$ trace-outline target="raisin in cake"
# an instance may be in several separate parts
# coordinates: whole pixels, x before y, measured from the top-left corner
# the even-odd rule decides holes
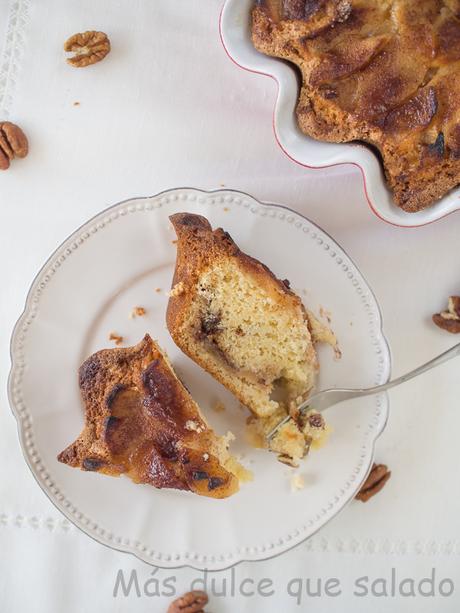
[[[460,0],[256,0],[252,16],[252,36],[255,47],[263,53],[291,61],[299,68],[301,75],[301,90],[297,108],[298,123],[304,133],[316,139],[334,142],[363,141],[377,148],[381,155],[387,180],[396,204],[407,212],[414,212],[429,206],[460,183]]]
[[[157,488],[173,488],[215,498],[223,498],[233,494],[239,489],[239,478],[245,480],[250,476],[228,452],[228,441],[226,437],[218,437],[207,424],[198,407],[175,374],[168,360],[151,337],[147,335],[138,345],[130,348],[116,348],[99,351],[86,360],[79,370],[79,383],[86,412],[85,426],[77,440],[58,455],[59,461],[86,471],[94,471],[113,476],[126,475],[136,483],[150,484]]]
[[[167,312],[167,325],[173,339],[181,349],[231,391],[252,413],[256,428],[264,435],[285,416],[307,397],[314,385],[318,369],[318,363],[314,342],[311,320],[300,299],[289,287],[289,282],[280,280],[264,265],[240,250],[226,231],[220,228],[213,231],[205,217],[180,212],[170,217],[178,238],[176,266]],[[272,443],[272,449],[282,455],[297,459],[306,453],[309,442],[300,428],[292,421],[279,431]],[[315,334],[321,336],[321,327],[316,324]]]

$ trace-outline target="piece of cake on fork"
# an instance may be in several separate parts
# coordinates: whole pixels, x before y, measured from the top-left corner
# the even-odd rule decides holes
[[[241,251],[227,232],[220,228],[213,231],[206,218],[194,214],[179,213],[170,217],[177,235],[177,256],[175,273],[167,311],[167,325],[173,339],[184,352],[225,386],[252,412],[251,422],[263,438],[288,412],[295,413],[295,408],[306,399],[314,386],[319,366],[314,342],[331,339],[335,343],[333,335],[308,313],[301,300],[290,288],[289,282],[278,279],[265,265]],[[292,421],[281,429],[271,442],[271,449],[277,452],[284,461],[295,463],[307,453],[311,440],[307,425]]]

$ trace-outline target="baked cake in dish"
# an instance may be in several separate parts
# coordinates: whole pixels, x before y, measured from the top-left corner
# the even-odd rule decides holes
[[[181,349],[231,391],[253,414],[251,421],[262,434],[266,434],[289,412],[295,412],[295,408],[306,398],[314,386],[319,367],[314,343],[319,340],[336,340],[331,333],[310,317],[298,296],[290,289],[288,281],[279,280],[265,265],[241,251],[227,232],[219,228],[213,231],[205,217],[187,213],[177,213],[170,218],[177,234],[177,257],[172,289],[167,311],[167,325],[173,339]],[[280,430],[272,442],[272,449],[281,455],[296,460],[306,454],[310,442],[299,425],[292,421]]]
[[[375,147],[382,159],[387,181],[397,205],[407,212],[416,212],[432,204],[460,183],[460,0],[255,0],[252,16],[252,38],[256,49],[268,55],[288,60],[299,68],[301,75],[301,88],[297,109],[298,124],[304,133],[319,140],[334,142],[362,141]]]
[[[150,484],[157,488],[173,488],[215,498],[225,498],[239,490],[239,481],[250,479],[250,474],[227,452],[230,436],[218,437],[207,424],[197,405],[175,374],[167,358],[147,334],[142,341],[134,347],[108,349],[97,352],[85,361],[79,370],[79,383],[86,412],[85,426],[77,440],[59,454],[58,460],[73,467],[114,476],[125,474],[136,483]]]

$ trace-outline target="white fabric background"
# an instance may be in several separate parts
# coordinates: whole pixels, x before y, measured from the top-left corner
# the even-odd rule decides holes
[[[400,374],[452,345],[456,339],[433,328],[429,316],[444,307],[448,295],[460,291],[459,238],[460,216],[454,215],[428,227],[412,230],[396,229],[378,220],[367,207],[359,173],[347,167],[313,171],[293,164],[278,148],[272,135],[271,114],[276,91],[273,81],[242,71],[230,62],[221,46],[218,33],[219,0],[0,0],[0,120],[8,118],[22,126],[30,139],[30,155],[0,175],[0,377],[0,611],[36,611],[40,613],[132,611],[165,611],[170,598],[144,596],[112,597],[117,570],[138,570],[141,587],[153,570],[129,556],[114,552],[93,542],[63,519],[36,485],[23,460],[6,395],[9,338],[34,275],[53,249],[81,223],[108,205],[133,196],[150,195],[167,188],[182,186],[217,188],[222,185],[246,191],[260,199],[283,203],[307,215],[336,238],[361,268],[379,299],[394,360],[394,375]],[[210,611],[320,611],[456,611],[460,604],[459,472],[457,468],[460,386],[457,361],[391,394],[391,418],[377,449],[377,460],[388,463],[394,474],[384,491],[365,506],[355,502],[311,541],[273,561],[238,566],[237,577],[272,577],[278,588],[273,598],[214,597]],[[455,593],[449,598],[353,598],[351,584],[358,576],[387,577],[394,566],[400,577],[422,578],[435,567],[438,579],[449,577],[455,582]],[[61,45],[70,34],[88,29],[102,29],[110,35],[113,50],[103,63],[78,71],[65,63]],[[335,598],[305,598],[300,608],[284,589],[291,578],[332,577],[341,579],[344,594]],[[158,572],[157,577],[176,576],[177,593],[185,591],[198,572],[189,569]]]

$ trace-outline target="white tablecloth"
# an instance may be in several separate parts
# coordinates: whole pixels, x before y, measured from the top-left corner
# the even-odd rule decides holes
[[[249,192],[259,199],[283,203],[309,216],[337,239],[360,266],[380,301],[394,360],[394,374],[400,374],[448,347],[456,340],[430,324],[430,315],[444,307],[448,295],[460,291],[459,241],[460,215],[454,215],[428,227],[414,230],[397,229],[381,222],[368,210],[359,173],[350,168],[311,171],[291,163],[276,146],[271,127],[271,114],[276,91],[272,80],[242,71],[230,62],[221,47],[218,32],[219,1],[206,0],[0,0],[0,118],[20,123],[30,139],[30,155],[0,175],[0,257],[2,277],[0,311],[0,610],[7,613],[28,611],[54,613],[165,611],[171,597],[154,595],[153,579],[172,577],[176,593],[184,592],[200,573],[191,569],[156,572],[132,557],[102,547],[71,526],[42,494],[22,459],[14,421],[7,403],[8,345],[12,326],[22,309],[29,283],[50,252],[77,226],[109,204],[176,186],[216,188],[222,185]],[[377,460],[387,462],[394,473],[384,491],[366,505],[354,502],[312,540],[277,559],[257,564],[241,564],[235,571],[235,595],[231,595],[231,571],[214,575],[215,589],[220,594],[227,578],[226,597],[213,596],[210,608],[214,613],[236,611],[370,611],[458,611],[460,600],[460,476],[457,468],[460,386],[457,361],[391,394],[391,418],[377,449]],[[70,34],[88,29],[102,29],[110,35],[113,50],[101,64],[77,71],[65,63],[61,45]],[[403,579],[419,580],[436,573],[435,597],[399,595],[398,586]],[[249,577],[273,580],[273,596],[241,596],[242,580]],[[381,578],[375,589],[382,592],[385,579],[388,596],[354,596],[354,581],[367,574],[370,581]],[[133,584],[128,596],[113,594],[119,569],[126,579],[136,570],[140,595]],[[336,577],[342,593],[334,597],[324,595],[324,581]],[[439,595],[439,583],[450,578],[454,587],[452,596]],[[304,588],[309,577],[311,593],[322,578],[323,597],[308,596]],[[295,597],[301,579],[304,589],[300,608]],[[391,569],[396,573],[396,595],[391,595]],[[440,589],[448,593],[452,585],[446,580]]]

